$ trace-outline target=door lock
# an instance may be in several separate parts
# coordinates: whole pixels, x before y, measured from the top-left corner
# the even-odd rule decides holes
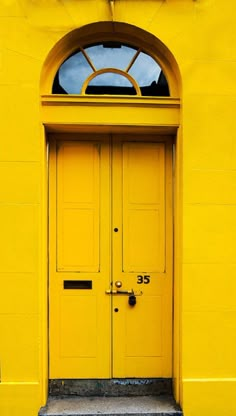
[[[122,282],[121,281],[117,281],[116,280],[115,285],[117,288],[121,288],[122,286]]]
[[[136,302],[136,296],[133,294],[129,296],[128,302],[130,306],[135,306]]]

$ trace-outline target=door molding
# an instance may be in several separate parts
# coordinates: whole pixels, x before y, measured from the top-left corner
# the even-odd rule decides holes
[[[146,133],[176,134],[180,123],[180,100],[171,97],[157,99],[140,97],[135,99],[130,97],[122,98],[113,97],[105,98],[101,96],[93,97],[49,95],[43,95],[41,108],[43,124],[47,132],[74,132],[83,133],[87,132],[116,133],[135,133],[139,132]]]
[[[57,101],[55,96],[47,97],[43,98],[42,109],[44,124],[45,143],[48,139],[48,136],[52,133],[61,133],[68,134],[68,138],[74,135],[86,133],[113,133],[149,135],[156,134],[163,136],[172,136],[177,145],[175,155],[177,163],[176,167],[177,179],[174,183],[175,204],[174,205],[175,228],[177,232],[174,236],[175,241],[174,244],[179,251],[179,222],[175,220],[179,215],[181,204],[179,200],[180,195],[177,188],[180,186],[180,179],[179,170],[181,166],[179,161],[181,157],[181,147],[179,126],[180,110],[180,101],[176,100],[164,99],[154,105],[149,100],[145,100],[137,106],[128,99],[124,98],[115,99],[114,112],[110,112],[110,100],[99,97],[98,100],[83,106],[83,100],[77,99],[71,102],[70,97],[65,97],[61,100]],[[173,334],[173,381],[176,388],[176,393],[175,397],[178,402],[178,375],[180,359],[179,333],[180,317],[179,310],[180,300],[179,296],[180,290],[179,286],[180,272],[177,268],[179,264],[173,259],[174,268],[178,272],[173,275],[174,298],[173,319],[174,323]],[[149,120],[145,124],[145,119],[143,111],[148,115]],[[127,108],[129,111],[129,118],[127,122]],[[86,113],[87,123],[83,118]],[[161,122],[165,118],[165,123]],[[103,119],[102,123],[98,121]]]
[[[175,158],[174,203],[174,254],[173,263],[174,267],[173,282],[173,321],[174,325],[173,332],[173,383],[175,398],[178,403],[179,399],[179,393],[180,357],[181,351],[180,340],[180,336],[181,274],[180,258],[181,254],[181,225],[182,199],[181,194],[182,150],[181,129],[179,129],[180,121],[180,99],[174,99],[166,98],[159,100],[145,99],[135,103],[127,98],[112,98],[97,97],[92,99],[92,103],[88,98],[86,105],[84,100],[77,96],[71,100],[70,96],[63,97],[49,96],[42,97],[42,104],[41,108],[44,128],[43,131],[43,141],[47,143],[49,134],[54,133],[68,133],[73,134],[94,133],[146,134],[144,135],[156,134],[165,136],[170,135],[174,136],[175,145],[174,160]],[[48,360],[48,325],[45,323],[45,355],[44,360],[47,367]],[[45,308],[48,304],[48,294],[46,294],[45,301]],[[113,111],[110,111],[110,101],[113,101]],[[47,394],[47,382],[45,385],[45,397]],[[45,230],[46,235],[49,231]]]

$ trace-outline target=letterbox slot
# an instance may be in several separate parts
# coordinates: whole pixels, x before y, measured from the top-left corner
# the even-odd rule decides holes
[[[92,289],[92,281],[90,280],[65,280],[64,283],[64,289],[78,289],[76,290]]]

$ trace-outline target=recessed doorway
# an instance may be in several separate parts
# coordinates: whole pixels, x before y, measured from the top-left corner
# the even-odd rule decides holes
[[[172,284],[173,280],[172,241],[172,136],[123,134],[49,134],[50,152],[50,271],[49,281],[50,341],[50,379],[75,378],[155,378],[172,376]]]

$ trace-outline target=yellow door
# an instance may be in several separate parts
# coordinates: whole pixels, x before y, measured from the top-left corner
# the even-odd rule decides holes
[[[69,136],[59,135],[51,141],[50,162],[50,378],[164,377],[171,377],[172,300],[172,259],[171,142],[169,138],[134,136],[83,135]]]

